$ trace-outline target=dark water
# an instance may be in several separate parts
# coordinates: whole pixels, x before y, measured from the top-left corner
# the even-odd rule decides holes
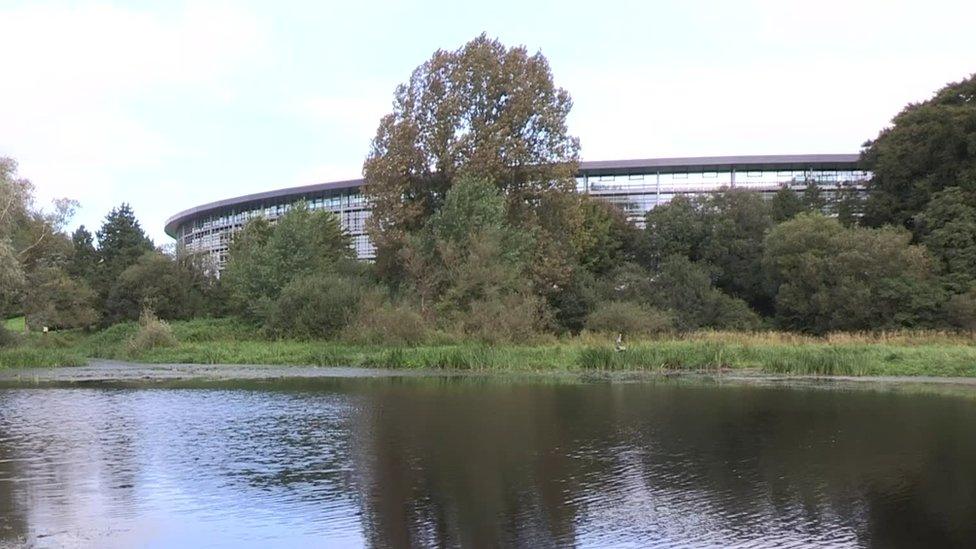
[[[685,546],[744,547],[863,546],[976,547],[976,399],[862,390],[837,390],[675,383],[607,384],[512,382],[413,377],[409,379],[343,379],[208,384],[187,388],[0,388],[0,546],[376,546]]]

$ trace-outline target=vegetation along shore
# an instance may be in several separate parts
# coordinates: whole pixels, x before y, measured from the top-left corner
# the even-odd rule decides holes
[[[566,124],[572,101],[567,91],[556,86],[546,59],[481,35],[455,51],[438,51],[399,88],[392,112],[381,119],[363,166],[364,192],[372,209],[366,228],[376,251],[375,262],[358,261],[348,232],[337,215],[307,202],[287,206],[273,217],[247,216],[217,256],[154,245],[127,204],[113,208],[94,235],[83,226],[68,235],[66,228],[76,204],[64,199],[47,208],[36,205],[32,183],[18,176],[15,161],[0,158],[0,319],[13,319],[0,326],[0,367],[80,364],[93,357],[162,363],[288,364],[501,370],[752,370],[792,374],[976,376],[976,153],[976,75],[945,86],[926,102],[909,105],[861,151],[868,184],[841,179],[828,184],[803,176],[766,197],[738,186],[703,195],[680,194],[644,210],[632,204],[621,207],[576,191],[580,144]]]
[[[532,342],[489,345],[471,341],[455,341],[444,333],[410,345],[369,344],[346,341],[267,340],[256,330],[234,319],[180,321],[145,328],[135,323],[122,323],[97,333],[71,332],[31,335],[25,343],[0,350],[0,368],[22,368],[44,366],[78,366],[96,358],[160,364],[243,364],[343,366],[414,369],[451,369],[501,373],[534,372],[639,371],[669,373],[758,373],[799,375],[976,377],[976,343],[970,335],[945,332],[897,332],[870,334],[831,334],[821,337],[774,332],[702,332],[663,335],[626,342],[622,350],[612,338],[598,334],[542,339]],[[162,329],[165,335],[145,335]]]

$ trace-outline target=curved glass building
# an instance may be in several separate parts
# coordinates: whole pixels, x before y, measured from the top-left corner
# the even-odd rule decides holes
[[[799,190],[812,183],[821,186],[827,194],[845,185],[861,189],[871,176],[860,168],[858,154],[816,154],[807,155],[734,156],[621,160],[582,162],[577,177],[578,191],[609,202],[621,208],[633,222],[641,224],[647,211],[680,195],[694,195],[719,191],[725,188],[742,188],[771,195],[785,185]],[[338,215],[345,230],[351,235],[357,257],[370,260],[376,255],[366,233],[365,223],[370,213],[368,204],[360,190],[364,180],[356,179],[275,190],[232,198],[198,206],[176,214],[167,221],[165,232],[190,251],[209,254],[219,269],[226,263],[230,239],[250,218],[263,217],[273,220],[303,200],[313,209],[326,209]]]

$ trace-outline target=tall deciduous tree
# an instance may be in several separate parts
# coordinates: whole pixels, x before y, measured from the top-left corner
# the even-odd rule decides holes
[[[505,198],[491,183],[465,176],[449,191],[443,208],[429,218],[422,231],[413,235],[403,253],[408,271],[421,298],[424,311],[431,317],[439,316],[470,334],[483,339],[516,339],[529,336],[539,329],[545,316],[544,302],[532,294],[528,271],[528,258],[533,246],[533,237],[506,221]]]
[[[532,214],[548,192],[573,190],[579,147],[578,139],[567,134],[566,118],[572,105],[568,92],[554,85],[548,62],[540,53],[530,55],[524,47],[508,48],[482,34],[456,51],[439,51],[413,72],[409,81],[395,90],[393,112],[382,118],[364,166],[367,194],[374,208],[368,228],[377,249],[377,263],[382,273],[397,273],[400,253],[409,233],[420,230],[427,218],[441,207],[450,188],[463,175],[489,180],[507,199],[510,219],[533,222]]]
[[[967,292],[976,282],[976,190],[965,190],[959,187],[950,187],[934,194],[927,206],[916,218],[916,235],[938,262],[939,271],[948,288],[957,293]]]
[[[62,231],[77,205],[74,201],[62,199],[55,200],[52,208],[45,211],[34,206],[33,186],[29,181],[16,176],[16,164],[12,159],[0,158],[0,316],[13,312],[24,312],[24,299],[32,299],[39,288],[33,282],[42,279],[42,270],[61,269],[70,250],[70,246]]]
[[[914,216],[925,209],[933,194],[949,187],[976,184],[976,74],[960,82],[949,84],[940,90],[927,102],[910,104],[893,119],[891,126],[883,130],[875,140],[866,143],[862,154],[866,167],[874,172],[865,210],[864,221],[873,226],[891,223],[911,227]]]

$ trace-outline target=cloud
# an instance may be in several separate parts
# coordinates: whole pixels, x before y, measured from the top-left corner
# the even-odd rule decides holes
[[[20,173],[35,182],[41,201],[64,195],[81,200],[87,223],[103,214],[109,205],[128,198],[127,193],[141,183],[123,178],[139,168],[155,167],[181,153],[181,144],[172,141],[147,118],[146,104],[191,89],[194,96],[224,100],[235,93],[226,78],[262,57],[265,39],[259,20],[232,4],[193,4],[172,12],[150,11],[107,5],[68,5],[30,4],[0,10],[0,49],[4,54],[4,83],[0,88],[0,155],[12,156],[20,162]]]

